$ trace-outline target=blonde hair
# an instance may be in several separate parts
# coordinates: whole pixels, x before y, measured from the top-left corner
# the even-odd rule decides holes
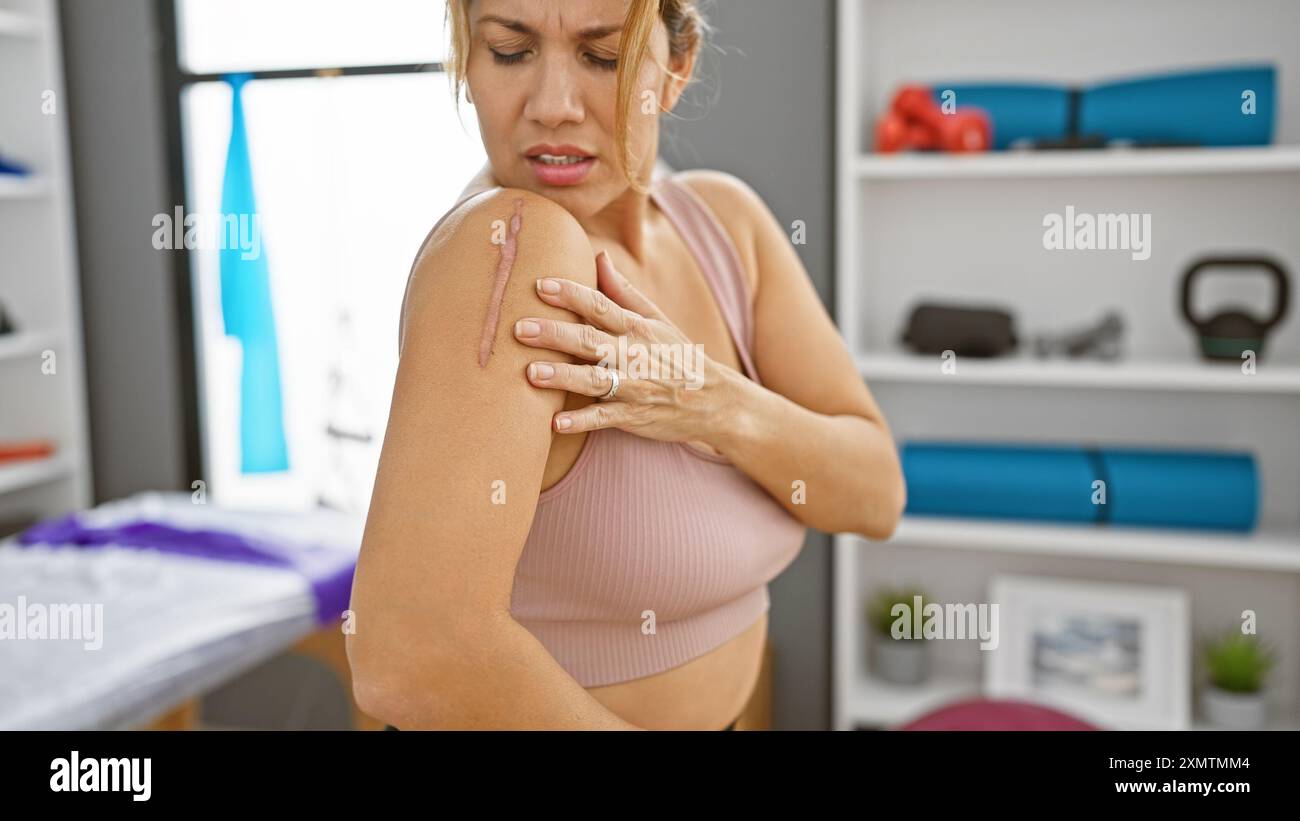
[[[621,167],[631,186],[642,194],[646,190],[632,172],[635,162],[627,138],[630,109],[640,67],[648,51],[657,13],[667,29],[670,60],[699,49],[710,29],[695,0],[630,0],[623,30],[616,76],[615,140]],[[470,47],[470,30],[468,8],[472,0],[448,0],[446,7],[446,20],[449,39],[446,66],[455,102],[458,108],[465,85]],[[678,79],[690,80],[675,74],[666,65],[663,70]]]

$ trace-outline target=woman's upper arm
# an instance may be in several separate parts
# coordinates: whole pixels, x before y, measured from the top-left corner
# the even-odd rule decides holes
[[[483,622],[508,614],[515,567],[532,521],[551,440],[551,418],[565,400],[561,392],[537,390],[525,380],[525,367],[538,353],[513,339],[514,320],[526,315],[574,320],[572,314],[539,301],[534,282],[542,275],[564,276],[595,287],[594,258],[583,228],[561,206],[530,192],[503,189],[481,197],[439,227],[418,258],[406,294],[403,337],[393,396],[353,589],[357,628],[350,651],[372,660],[397,647],[404,655],[456,643],[434,641],[434,637],[472,637]],[[480,368],[480,341],[492,299],[502,245],[518,200],[522,200],[515,261],[504,293],[492,354]]]

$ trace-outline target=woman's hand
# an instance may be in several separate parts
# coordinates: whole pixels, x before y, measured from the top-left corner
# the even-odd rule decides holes
[[[545,303],[571,310],[588,324],[525,317],[515,324],[515,337],[526,345],[572,354],[584,363],[533,361],[527,369],[528,380],[538,388],[563,390],[600,399],[609,392],[614,380],[609,371],[618,371],[617,395],[579,409],[557,412],[552,423],[556,432],[577,433],[600,428],[617,428],[643,437],[667,441],[699,441],[712,445],[730,408],[736,401],[744,378],[704,354],[702,345],[693,345],[654,304],[615,270],[607,254],[603,251],[595,257],[599,291],[566,279],[550,278],[538,280],[536,293]]]

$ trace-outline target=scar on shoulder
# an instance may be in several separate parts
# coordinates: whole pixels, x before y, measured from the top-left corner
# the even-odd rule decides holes
[[[500,254],[495,274],[495,279],[479,347],[479,368],[484,368],[493,351],[493,345],[497,333],[505,290],[517,256],[517,236],[522,226],[522,216],[523,198],[514,201],[514,211],[509,224],[507,235],[500,247]]]

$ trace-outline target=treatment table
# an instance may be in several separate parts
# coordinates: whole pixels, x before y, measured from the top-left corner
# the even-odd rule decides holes
[[[0,639],[0,729],[111,729],[177,725],[158,720],[193,707],[197,698],[286,650],[297,649],[330,666],[352,696],[340,621],[324,619],[314,583],[294,569],[183,555],[179,552],[115,545],[21,544],[17,535],[0,541],[0,604],[102,604],[101,646],[94,650],[78,639]],[[78,521],[101,529],[144,520],[188,531],[223,531],[286,545],[310,545],[312,553],[355,565],[365,518],[324,508],[300,513],[237,511],[194,502],[188,493],[145,492],[77,514]],[[380,724],[359,713],[352,701],[353,727],[377,728]]]

